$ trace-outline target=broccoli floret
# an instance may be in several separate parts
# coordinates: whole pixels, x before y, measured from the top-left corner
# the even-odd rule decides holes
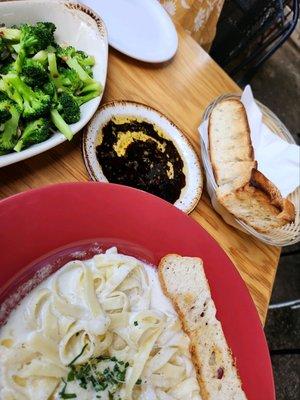
[[[44,141],[48,139],[50,135],[50,123],[45,118],[41,118],[34,121],[29,122],[26,126],[23,132],[21,137],[18,141],[14,148],[14,150],[18,152],[25,148],[30,146]]]
[[[51,119],[53,123],[60,132],[69,140],[71,140],[73,137],[73,133],[69,126],[62,117],[58,110],[57,109],[53,109],[52,111],[51,109]]]
[[[23,109],[22,116],[27,119],[35,119],[40,117],[44,115],[49,111],[51,104],[51,100],[50,96],[44,93],[40,90],[33,91],[30,87],[23,82],[17,75],[13,74],[9,74],[4,76],[2,80],[10,87],[14,89],[17,94],[22,97]],[[10,98],[9,93],[7,93]],[[1,91],[1,85],[0,88]]]
[[[9,49],[9,47],[5,41],[5,40],[0,37],[0,62],[2,63],[3,61],[7,62],[5,61],[10,57],[11,53]]]
[[[48,74],[46,70],[42,65],[41,63],[32,59],[26,59],[23,65],[22,70],[22,74],[24,78],[24,82],[30,86],[36,86],[40,87],[48,81]]]
[[[54,24],[49,22],[38,22],[35,26],[25,24],[20,27],[21,32],[20,41],[21,47],[25,50],[26,54],[35,54],[41,50],[45,49],[54,42],[54,33],[56,28]]]
[[[1,77],[3,78],[0,81],[0,92],[1,92],[10,99],[18,104],[19,108],[22,109],[23,107],[23,99],[22,97],[16,89],[14,85],[6,78],[12,74],[8,74]]]
[[[103,89],[101,84],[95,81],[94,82],[84,87],[76,98],[78,105],[80,106],[85,103],[96,97],[98,97],[101,93]]]
[[[57,52],[58,57],[68,65],[68,67],[76,71],[79,77],[83,82],[87,83],[91,83],[94,81],[93,79],[85,70],[80,64],[78,60],[78,55],[77,57],[76,49],[71,46],[64,48],[58,47]]]
[[[64,68],[62,67],[58,69],[57,64],[56,53],[49,53],[48,56],[49,69],[50,75],[58,91],[62,91],[67,89],[74,93],[78,93],[82,88],[84,84],[74,69]]]
[[[55,80],[54,78],[54,82],[58,90],[62,90],[67,89],[71,91],[73,93],[80,93],[81,89],[83,88],[83,84],[75,70],[67,68],[60,68],[59,71],[59,75]]]
[[[56,88],[54,82],[53,84],[53,80],[49,79],[41,88],[41,89],[45,94],[49,95],[51,100],[56,101]]]
[[[0,91],[0,102],[8,100],[10,100],[8,96],[7,97],[6,93]]]
[[[0,38],[1,38],[8,41],[15,42],[20,42],[21,32],[19,29],[3,27],[0,27]]]
[[[9,60],[6,60],[5,64],[2,65],[0,69],[0,73],[1,75],[5,75],[9,73],[10,72],[14,71],[15,65],[14,66],[15,60],[11,59],[7,59]]]
[[[9,105],[9,111],[12,117],[3,124],[3,130],[0,136],[0,155],[6,154],[12,151],[18,139],[18,127],[20,116],[20,111],[17,105],[10,102]]]
[[[78,122],[80,119],[80,109],[78,104],[76,100],[71,94],[66,92],[63,92],[58,95],[58,104],[57,109],[67,124],[72,124]]]
[[[79,63],[83,66],[94,66],[95,64],[95,59],[93,56],[89,55],[83,51],[81,50],[77,50],[76,53]]]
[[[3,124],[9,120],[12,116],[11,111],[10,113],[11,104],[9,100],[2,100],[4,101],[0,101],[0,125]]]
[[[76,51],[76,56],[77,60],[84,70],[92,77],[93,77],[93,67],[95,64],[95,59],[94,57],[87,54],[83,51]]]
[[[54,24],[49,22],[39,22],[34,26],[25,24],[20,27],[21,34],[20,37],[20,41],[18,45],[13,47],[18,54],[15,65],[16,72],[20,72],[27,55],[35,54],[41,50],[43,50],[54,42],[54,32],[56,28]]]
[[[66,54],[72,55],[76,55],[76,51],[72,46],[65,49],[59,48],[58,51],[59,56],[65,61],[69,68],[62,68],[58,69],[57,64],[56,53],[48,53],[49,72],[56,86],[58,91],[70,91],[76,98],[79,106],[92,99],[100,95],[103,89],[100,83],[91,78],[78,62],[76,58],[68,58]],[[89,59],[87,55],[85,59]]]

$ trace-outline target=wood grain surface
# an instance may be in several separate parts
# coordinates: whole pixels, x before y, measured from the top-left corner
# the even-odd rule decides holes
[[[123,99],[139,101],[159,109],[178,125],[190,140],[200,157],[200,145],[197,129],[199,125],[205,108],[213,99],[221,94],[231,92],[238,92],[239,88],[211,59],[191,37],[178,26],[179,40],[179,49],[174,59],[166,63],[158,65],[147,64],[130,59],[114,50],[110,49],[107,84],[102,102]],[[266,245],[255,239],[227,225],[212,208],[207,193],[204,192],[201,200],[191,216],[209,232],[219,243],[234,263],[246,283],[260,315],[262,323],[264,322],[271,293],[280,254],[280,249]],[[53,149],[32,158],[0,169],[0,197],[3,198],[30,189],[54,183],[66,182],[85,181],[89,179],[83,161],[81,153],[81,134],[77,134],[72,142],[64,143]]]

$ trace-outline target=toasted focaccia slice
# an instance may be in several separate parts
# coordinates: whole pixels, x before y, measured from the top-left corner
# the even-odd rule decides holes
[[[218,200],[228,211],[236,217],[252,227],[259,232],[266,233],[271,231],[295,220],[295,208],[292,202],[287,199],[282,197],[276,186],[270,181],[258,170],[252,169],[249,180],[244,180],[240,178],[222,186],[218,187],[216,191]]]
[[[201,395],[204,400],[245,400],[246,396],[242,388],[234,359],[223,332],[221,324],[216,317],[216,309],[211,294],[208,282],[205,275],[202,260],[198,258],[186,257],[170,254],[162,259],[158,268],[160,282],[164,293],[172,302],[182,323],[183,328],[190,338],[191,342],[190,348],[198,379]]]
[[[214,108],[209,118],[208,130],[209,144],[209,151],[212,167],[216,178],[218,181],[218,171],[227,167],[223,163],[236,162],[249,162],[254,161],[254,154],[250,134],[250,130],[245,109],[242,103],[237,99],[227,99],[217,104]]]

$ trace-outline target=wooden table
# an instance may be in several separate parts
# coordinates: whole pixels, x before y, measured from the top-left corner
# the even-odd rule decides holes
[[[178,26],[179,38],[179,50],[174,59],[169,62],[158,65],[145,64],[128,58],[111,49],[109,59],[108,78],[103,102],[115,99],[124,99],[141,101],[160,110],[175,122],[185,133],[189,138],[198,154],[200,154],[199,138],[197,129],[203,112],[210,101],[220,94],[239,90],[235,83],[211,59],[208,54],[204,52],[194,40]],[[260,315],[264,323],[280,254],[280,249],[266,245],[255,239],[228,226],[212,208],[207,194],[204,192],[201,200],[191,216],[209,232],[219,243],[229,256],[239,271],[246,283]],[[0,197],[3,198],[22,191],[54,183],[64,182],[85,181],[89,179],[81,156],[80,135],[76,135],[75,139],[70,143],[65,143],[47,152],[35,157],[1,169],[0,174]]]

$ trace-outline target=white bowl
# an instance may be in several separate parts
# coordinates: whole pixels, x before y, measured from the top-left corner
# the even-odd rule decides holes
[[[108,182],[98,161],[96,155],[97,138],[104,125],[113,117],[119,116],[139,118],[154,124],[159,128],[172,140],[180,155],[184,164],[184,171],[186,179],[186,185],[182,188],[180,196],[173,205],[184,212],[189,213],[195,208],[201,197],[203,186],[203,179],[200,164],[197,156],[191,144],[181,130],[161,112],[141,103],[122,100],[124,101],[112,101],[101,106],[85,129],[82,144],[84,161],[91,179],[95,181]]]
[[[107,32],[104,24],[101,18],[90,9],[82,4],[56,0],[47,1],[43,0],[21,0],[15,1],[0,2],[0,8],[1,22],[8,26],[23,23],[29,23],[33,24],[39,21],[49,21],[54,23],[57,28],[55,35],[57,42],[63,44],[69,44],[94,56],[96,61],[94,69],[94,78],[101,83],[104,89],[107,73],[108,47]],[[65,136],[56,131],[49,139],[43,142],[32,146],[22,151],[0,156],[0,167],[8,165],[28,158],[43,152],[54,147],[66,140]],[[74,134],[83,128],[91,118],[99,106],[103,94],[85,104],[81,108],[81,117],[80,121],[70,126]]]

